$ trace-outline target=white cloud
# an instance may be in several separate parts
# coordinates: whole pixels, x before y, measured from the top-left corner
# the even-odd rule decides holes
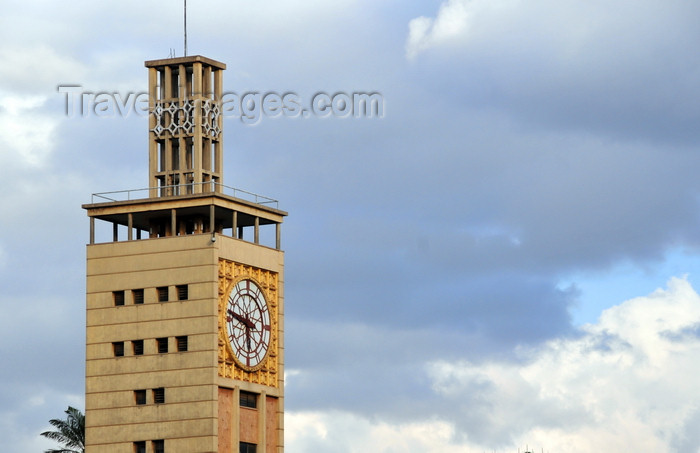
[[[700,346],[696,331],[700,321],[700,298],[687,281],[673,278],[667,290],[659,290],[646,297],[633,299],[605,311],[597,324],[585,325],[581,338],[553,340],[540,350],[528,353],[530,360],[523,366],[499,363],[480,365],[440,362],[431,365],[434,389],[450,401],[475,400],[474,392],[478,392],[477,407],[461,407],[460,412],[475,411],[483,414],[486,435],[507,434],[516,440],[538,442],[546,449],[571,452],[610,451],[669,451],[674,443],[684,438],[685,422],[693,416],[700,402],[700,390],[694,382],[700,368],[697,358]]]
[[[464,453],[464,447],[450,443],[454,434],[454,428],[448,423],[437,421],[417,423],[394,424],[383,421],[369,419],[345,412],[287,412],[285,416],[285,450],[291,453],[304,453],[314,451],[331,451],[335,453],[348,453],[370,451],[381,453]]]
[[[52,135],[57,124],[57,120],[38,111],[48,99],[44,96],[33,96],[11,95],[0,93],[0,142],[3,146],[0,156],[0,162],[5,169],[13,165],[36,167],[42,165],[53,148]]]
[[[58,83],[68,83],[82,80],[87,72],[86,66],[68,55],[61,53],[47,44],[37,44],[39,45],[16,47],[6,47],[0,50],[0,58],[5,63],[0,66],[0,80],[3,80],[4,89],[20,92],[54,92]]]
[[[442,4],[435,19],[422,16],[414,19],[409,22],[409,34],[406,49],[408,58],[414,58],[420,52],[440,43],[460,35],[465,32],[468,27],[471,16],[468,10],[468,0],[448,0],[448,2]]]
[[[447,44],[453,41],[464,38],[490,14],[513,6],[518,0],[447,0],[440,7],[435,18],[430,18],[423,16],[414,19],[409,22],[409,33],[406,48],[407,58],[412,59],[420,53],[433,47]]]
[[[428,365],[433,390],[443,398],[443,408],[421,420],[407,423],[361,416],[345,412],[292,412],[287,414],[287,442],[290,453],[311,451],[442,452],[512,451],[527,446],[554,452],[629,451],[643,452],[672,451],[683,445],[683,451],[695,451],[700,446],[692,424],[699,417],[700,393],[695,377],[700,373],[698,327],[700,323],[700,297],[686,280],[675,278],[669,281],[667,289],[657,291],[646,297],[635,298],[603,312],[598,323],[584,326],[580,337],[555,340],[536,350],[521,351],[523,364],[496,362],[481,364],[437,362]]]

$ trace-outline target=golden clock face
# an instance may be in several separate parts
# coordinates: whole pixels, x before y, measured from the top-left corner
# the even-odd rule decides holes
[[[236,360],[241,367],[248,371],[253,371],[261,367],[267,355],[270,345],[271,331],[270,314],[264,293],[255,281],[248,279],[244,279],[235,284],[229,296],[226,311],[226,319],[228,339]]]

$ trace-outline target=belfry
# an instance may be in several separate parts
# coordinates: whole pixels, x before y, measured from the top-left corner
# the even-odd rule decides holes
[[[90,220],[90,238],[87,246],[86,323],[86,453],[232,453],[283,453],[284,386],[284,254],[280,247],[281,225],[286,214],[275,200],[223,185],[223,123],[221,103],[224,64],[200,55],[147,61],[149,88],[148,187],[94,195],[91,203],[83,205]]]

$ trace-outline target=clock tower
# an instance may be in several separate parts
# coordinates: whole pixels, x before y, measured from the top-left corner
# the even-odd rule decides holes
[[[223,128],[221,102],[224,64],[200,55],[147,61],[149,87],[149,181],[148,188],[93,195],[92,203],[83,205],[90,220],[90,239],[87,247],[86,416],[86,453],[283,453],[284,371],[284,258],[280,243],[281,224],[287,213],[279,209],[275,200],[223,185]]]

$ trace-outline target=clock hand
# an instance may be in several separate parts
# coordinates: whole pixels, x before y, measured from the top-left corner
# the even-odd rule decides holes
[[[251,321],[235,312],[234,311],[229,309],[227,312],[234,318],[240,322],[249,329],[253,329],[255,328],[255,324],[251,322]]]

